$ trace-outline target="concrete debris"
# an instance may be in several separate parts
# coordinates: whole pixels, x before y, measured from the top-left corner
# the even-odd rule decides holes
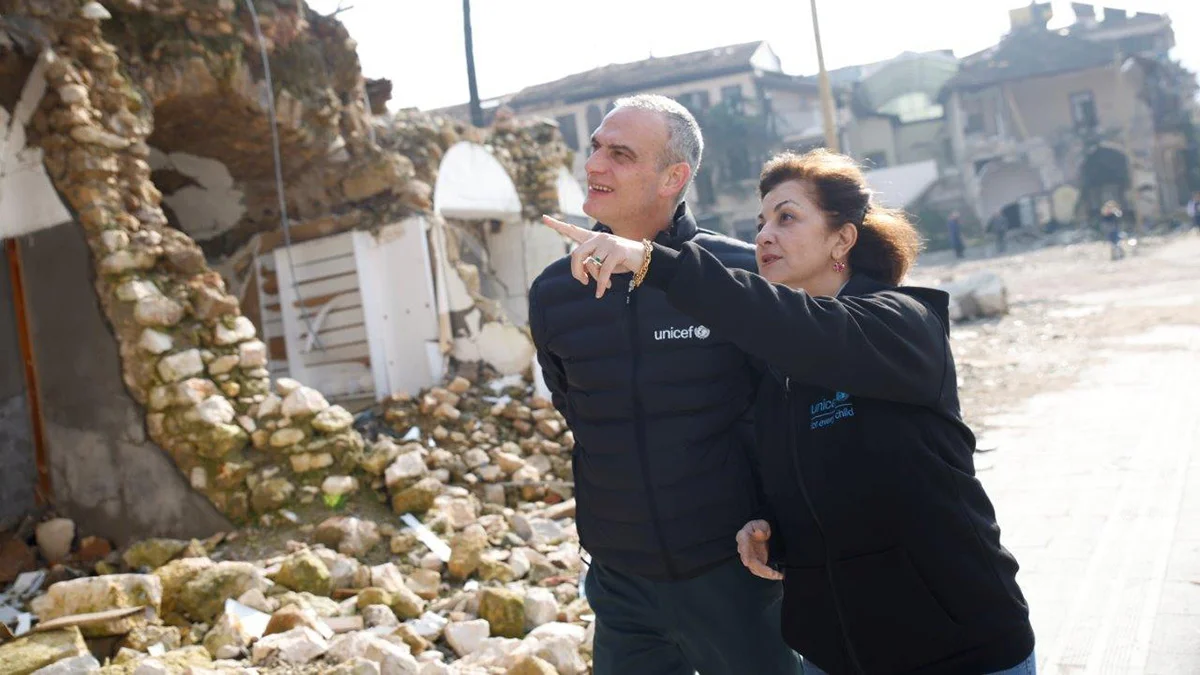
[[[445,628],[446,641],[460,657],[473,653],[483,646],[484,642],[489,636],[490,632],[489,623],[483,619],[450,622]]]
[[[32,671],[62,662],[62,670],[86,666],[84,636],[112,640],[116,651],[107,667],[123,674],[235,672],[252,667],[313,665],[317,672],[432,673],[546,664],[570,673],[585,655],[573,635],[525,636],[563,619],[582,635],[589,611],[574,587],[580,572],[570,462],[574,439],[560,415],[519,376],[493,384],[476,367],[416,395],[396,395],[359,418],[300,381],[272,377],[267,368],[277,346],[240,312],[247,296],[208,265],[205,254],[217,258],[277,237],[278,215],[257,51],[258,44],[236,2],[13,0],[5,16],[34,20],[47,38],[46,96],[30,121],[31,140],[43,154],[47,173],[83,229],[96,266],[96,293],[118,343],[124,383],[147,409],[146,430],[188,480],[241,530],[219,544],[154,538],[115,552],[79,536],[70,520],[46,521],[34,537],[0,541],[0,580],[9,581],[44,560],[76,564],[38,597],[9,591],[0,607],[18,621],[27,605],[41,622],[107,611],[140,610],[128,616],[24,636],[0,646],[0,663]],[[367,229],[431,210],[439,160],[452,145],[463,140],[485,145],[515,181],[526,219],[558,211],[555,181],[572,157],[552,122],[507,122],[487,131],[413,111],[373,120],[362,104],[367,91],[349,34],[335,17],[318,15],[301,3],[263,0],[262,29],[274,69],[289,201],[296,202],[296,241],[352,228]],[[227,169],[226,199],[209,193],[203,201],[237,203],[236,216],[210,231],[192,229],[177,194],[206,182],[159,164],[160,155],[177,169],[208,160]],[[516,372],[529,367],[529,341],[521,330],[489,320],[470,348]],[[260,533],[286,530],[295,539],[287,544]],[[454,671],[454,655],[476,659]],[[470,265],[453,260],[468,279]]]
[[[37,633],[0,645],[0,662],[5,668],[4,672],[16,675],[27,675],[64,660],[90,655],[81,633],[77,627],[71,627],[63,630]]]
[[[66,558],[71,551],[76,530],[74,521],[66,518],[54,518],[38,524],[36,528],[36,541],[43,558],[52,564],[59,562]]]
[[[253,664],[260,665],[271,663],[294,665],[302,665],[313,661],[327,652],[330,646],[325,638],[311,628],[302,626],[289,631],[266,636],[255,643],[252,652]]]
[[[964,278],[941,282],[938,286],[950,294],[950,317],[952,321],[965,321],[983,318],[1003,316],[1009,312],[1007,288],[1002,277],[994,272],[980,272]]]
[[[42,622],[62,617],[138,607],[149,607],[157,611],[160,607],[163,596],[163,583],[157,576],[144,574],[115,574],[60,582],[50,586],[46,593],[30,601],[30,607]],[[145,619],[141,615],[135,615],[105,623],[83,626],[84,635],[88,637],[102,637],[126,634]]]
[[[61,660],[33,672],[32,675],[90,675],[100,669],[100,663],[91,653]]]

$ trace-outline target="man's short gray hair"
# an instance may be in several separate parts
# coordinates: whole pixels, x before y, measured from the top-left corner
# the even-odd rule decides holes
[[[686,107],[671,98],[655,94],[640,94],[615,100],[613,109],[630,108],[655,112],[663,116],[667,126],[668,136],[667,145],[660,159],[660,168],[665,168],[669,165],[682,162],[688,164],[691,170],[690,176],[677,198],[677,203],[682,202],[701,164],[704,143],[700,127],[693,115]]]

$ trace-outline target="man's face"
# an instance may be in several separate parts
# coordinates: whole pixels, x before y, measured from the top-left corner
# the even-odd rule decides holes
[[[662,169],[660,162],[668,141],[668,132],[665,120],[656,112],[631,108],[619,108],[610,112],[593,135],[591,153],[585,164],[588,187],[583,209],[587,215],[610,226],[618,227],[628,222],[632,225],[644,224],[635,221],[655,212],[664,199],[672,199],[670,194],[663,194],[669,169]]]

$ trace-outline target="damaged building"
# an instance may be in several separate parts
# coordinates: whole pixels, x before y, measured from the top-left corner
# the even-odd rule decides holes
[[[1074,2],[1075,23],[1064,29],[1049,30],[1050,4],[1033,4],[1012,12],[1012,30],[997,45],[963,59],[959,70],[941,91],[954,161],[972,211],[984,223],[998,218],[1008,229],[1094,221],[1103,202],[1115,200],[1139,223],[1152,223],[1180,209],[1189,196],[1187,129],[1196,88],[1194,76],[1167,56],[1176,41],[1169,17],[1105,8],[1099,20],[1095,6]]]
[[[563,241],[535,222],[543,212],[582,218],[580,189],[569,175],[573,158],[554,122],[499,118],[487,130],[416,112],[384,115],[390,84],[364,80],[350,35],[336,18],[320,15],[298,0],[108,0],[1,0],[0,5],[0,119],[5,129],[0,155],[0,238],[5,242],[0,289],[0,481],[0,531],[42,503],[76,520],[82,530],[120,542],[147,535],[198,536],[289,504],[292,488],[315,482],[320,468],[349,466],[364,448],[353,415],[395,394],[415,394],[454,374],[531,374],[534,353],[525,327],[525,290],[538,271],[567,250]]]

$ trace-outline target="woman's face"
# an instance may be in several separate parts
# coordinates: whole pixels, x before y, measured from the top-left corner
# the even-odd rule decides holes
[[[756,239],[756,252],[759,274],[769,281],[804,290],[813,295],[835,295],[849,275],[849,270],[841,271],[835,268],[835,261],[845,263],[858,232],[851,224],[834,230],[829,227],[827,215],[819,208],[810,195],[809,183],[793,179],[779,185],[763,197],[758,223],[759,230]]]

